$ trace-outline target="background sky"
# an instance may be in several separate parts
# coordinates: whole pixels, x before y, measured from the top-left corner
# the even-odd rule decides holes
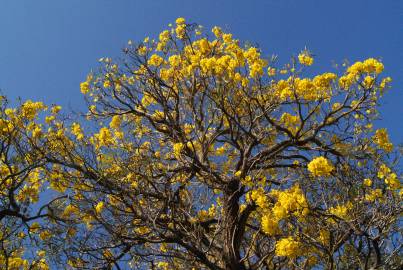
[[[382,119],[375,126],[388,128],[393,143],[403,143],[403,0],[397,0],[265,0],[224,1],[216,0],[183,1],[177,0],[34,0],[0,0],[0,91],[14,101],[18,97],[43,101],[49,104],[55,103],[76,109],[82,109],[84,103],[79,88],[79,83],[84,80],[89,71],[96,68],[98,59],[105,56],[119,57],[122,49],[128,40],[141,41],[146,36],[157,37],[159,32],[178,17],[185,17],[187,21],[199,23],[209,29],[216,24],[233,33],[235,38],[257,44],[261,47],[265,55],[277,54],[281,63],[287,62],[292,55],[296,55],[305,46],[316,55],[314,67],[319,71],[331,71],[332,62],[342,62],[344,58],[353,61],[362,60],[369,57],[382,57],[385,67],[385,74],[393,78],[393,87],[383,100],[381,115]]]

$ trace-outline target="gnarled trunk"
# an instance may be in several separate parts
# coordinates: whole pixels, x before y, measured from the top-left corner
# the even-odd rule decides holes
[[[224,203],[223,224],[224,228],[223,251],[223,260],[225,264],[225,269],[232,270],[242,270],[246,269],[243,263],[240,262],[240,247],[241,241],[239,233],[240,231],[238,220],[239,222],[239,199],[241,195],[240,186],[240,182],[237,180],[233,180],[227,184],[227,188],[224,195]]]

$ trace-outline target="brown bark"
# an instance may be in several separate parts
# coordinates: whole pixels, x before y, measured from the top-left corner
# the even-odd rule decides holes
[[[240,188],[240,184],[238,180],[233,180],[229,182],[225,191],[224,202],[224,209],[223,224],[224,228],[223,251],[223,260],[225,264],[225,269],[232,270],[244,270],[246,269],[244,265],[241,261],[240,254],[240,248],[241,240],[239,237],[238,219],[239,211],[239,199],[241,195]]]

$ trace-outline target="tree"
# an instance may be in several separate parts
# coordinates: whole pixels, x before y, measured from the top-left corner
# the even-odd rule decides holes
[[[41,153],[34,149],[39,145],[34,143],[43,135],[42,124],[38,122],[38,115],[48,108],[42,103],[29,100],[14,109],[8,107],[8,101],[4,96],[0,96],[0,245],[0,265],[1,269],[46,269],[45,251],[37,249],[30,249],[31,244],[49,238],[51,233],[47,230],[41,227],[40,221],[52,216],[52,206],[66,195],[58,195],[51,199],[40,196],[44,190],[44,186],[47,181],[42,172],[46,162]],[[47,116],[47,121],[53,119],[60,109],[59,105],[51,108],[51,116]]]
[[[314,60],[310,52],[306,49],[281,68],[274,57],[265,60],[256,46],[245,46],[217,27],[212,28],[213,38],[203,35],[200,26],[186,23],[183,18],[178,18],[174,27],[161,33],[157,42],[148,38],[138,44],[129,43],[122,60],[102,59],[99,71],[90,74],[80,87],[90,107],[86,118],[75,122],[54,114],[43,123],[41,136],[27,134],[29,147],[22,149],[21,157],[29,152],[37,153],[43,185],[52,187],[52,202],[39,225],[41,231],[53,232],[38,243],[37,247],[46,252],[48,264],[81,269],[370,269],[392,269],[401,266],[401,232],[399,227],[401,206],[398,154],[393,148],[385,129],[373,130],[372,124],[378,117],[379,100],[392,79],[380,76],[384,68],[379,60],[371,58],[339,70],[310,77],[306,75]]]

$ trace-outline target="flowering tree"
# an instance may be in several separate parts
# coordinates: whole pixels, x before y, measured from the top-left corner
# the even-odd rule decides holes
[[[378,116],[377,106],[391,79],[380,75],[384,68],[381,62],[372,58],[330,72],[308,77],[304,75],[315,60],[306,49],[281,68],[274,57],[265,60],[258,48],[244,45],[217,27],[212,28],[213,36],[204,35],[200,26],[187,23],[180,17],[172,28],[162,32],[157,41],[147,38],[139,44],[128,43],[124,59],[118,62],[104,57],[100,70],[89,75],[80,87],[89,104],[89,112],[82,124],[51,114],[40,127],[41,132],[34,136],[35,128],[28,129],[29,151],[37,153],[43,163],[37,171],[57,200],[47,208],[50,213],[37,225],[37,232],[50,232],[37,244],[49,265],[66,264],[75,269],[325,269],[344,269],[397,268],[401,263],[401,235],[399,229],[401,198],[397,155],[385,129],[373,130],[372,123]]]
[[[43,173],[43,167],[46,161],[40,151],[36,151],[40,139],[43,135],[42,125],[38,120],[38,115],[48,108],[42,103],[27,101],[16,108],[10,108],[8,102],[4,96],[0,96],[0,269],[46,269],[45,251],[31,248],[34,243],[49,238],[51,234],[48,230],[41,228],[40,222],[52,216],[52,206],[67,196],[59,194],[50,199],[41,196],[47,179]],[[50,109],[52,113],[46,118],[47,122],[52,121],[60,109],[59,105]],[[46,135],[51,137],[51,131]],[[59,218],[53,217],[54,221]]]

